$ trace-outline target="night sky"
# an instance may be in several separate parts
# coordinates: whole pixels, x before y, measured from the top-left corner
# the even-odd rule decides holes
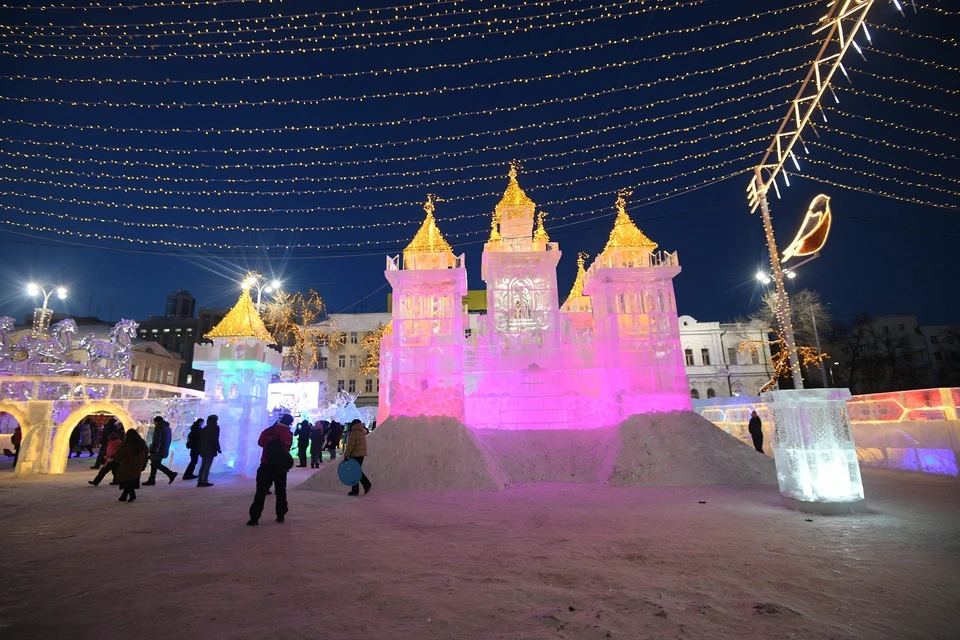
[[[23,317],[33,306],[23,289],[28,281],[67,285],[71,296],[54,310],[114,319],[162,314],[165,296],[188,288],[202,307],[230,306],[248,268],[281,278],[289,290],[317,289],[333,312],[385,311],[384,256],[397,254],[417,230],[427,193],[438,195],[437,224],[458,253],[467,252],[469,288],[481,289],[480,256],[494,206],[506,186],[508,161],[521,161],[520,185],[547,215],[546,228],[563,252],[559,272],[561,302],[572,284],[578,250],[596,256],[610,232],[617,190],[631,188],[629,212],[644,232],[668,251],[678,251],[683,270],[675,281],[680,312],[704,320],[725,320],[751,312],[758,303],[757,269],[768,265],[761,222],[746,205],[745,189],[820,46],[812,24],[827,11],[827,1],[735,2],[721,0],[488,2],[448,0],[385,8],[382,3],[283,1],[159,2],[109,9],[66,0],[63,6],[4,4],[0,42],[0,276],[0,314]],[[960,298],[956,294],[960,174],[957,155],[960,76],[955,35],[960,24],[960,2],[904,1],[904,17],[886,0],[877,0],[868,17],[873,44],[858,34],[866,62],[854,50],[843,60],[851,82],[837,75],[836,102],[829,93],[800,159],[802,170],[771,204],[781,249],[791,240],[812,197],[821,191],[833,197],[834,228],[821,258],[801,268],[793,286],[818,289],[838,320],[860,313],[917,313],[926,324],[960,323]]]

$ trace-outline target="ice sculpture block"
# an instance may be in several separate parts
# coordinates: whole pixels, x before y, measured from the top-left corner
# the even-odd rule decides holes
[[[854,511],[866,507],[856,451],[846,402],[852,397],[848,389],[806,389],[773,391],[762,394],[761,399],[773,411],[775,427],[774,453],[782,504],[791,509],[820,513],[838,513]]]

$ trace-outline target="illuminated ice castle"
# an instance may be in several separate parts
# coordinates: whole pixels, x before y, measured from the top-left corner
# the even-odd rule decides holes
[[[585,271],[583,255],[579,256],[577,277],[567,301],[559,305],[556,269],[561,253],[543,228],[543,213],[535,218],[535,204],[518,185],[515,167],[510,170],[508,186],[493,215],[490,237],[483,247],[482,276],[486,283],[488,315],[480,317],[479,329],[465,334],[467,312],[461,301],[468,288],[463,255],[456,257],[436,226],[432,197],[425,204],[426,219],[403,255],[387,259],[386,276],[393,289],[394,308],[392,325],[381,341],[379,420],[391,415],[451,416],[474,428],[529,429],[582,429],[615,424],[634,414],[691,408],[679,339],[678,318],[672,280],[681,270],[676,253],[656,252],[657,245],[642,233],[627,215],[623,194],[616,200],[617,218],[604,250]]]

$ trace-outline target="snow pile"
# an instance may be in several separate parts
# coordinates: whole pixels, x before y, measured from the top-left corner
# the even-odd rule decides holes
[[[447,417],[422,417],[414,418],[399,416],[389,418],[367,437],[368,456],[364,459],[363,468],[375,490],[412,491],[498,491],[504,489],[504,483],[490,461],[489,454],[470,429],[455,419]],[[325,464],[300,486],[305,489],[320,491],[339,491],[345,489],[337,477],[335,464]]]
[[[604,483],[609,478],[618,446],[616,429],[612,428],[585,430],[519,430],[479,429],[475,431],[479,439],[486,445],[505,480],[510,483],[549,482]]]
[[[566,482],[650,487],[743,484],[776,484],[775,462],[691,411],[634,415],[619,425],[593,430],[523,430],[469,429],[455,419],[443,417],[391,417],[368,436],[368,454],[363,467],[377,491],[499,491],[507,484],[542,482]],[[326,464],[302,485],[306,490],[339,491],[344,489],[336,474],[335,465]]]
[[[724,485],[733,484],[777,484],[775,461],[718,428],[707,420],[690,410],[631,416],[617,427],[620,445],[608,483],[614,486],[643,486],[647,487]]]

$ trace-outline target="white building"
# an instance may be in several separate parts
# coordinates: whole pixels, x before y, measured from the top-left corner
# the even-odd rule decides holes
[[[770,349],[765,331],[760,324],[750,324],[709,322],[699,322],[690,316],[684,315],[679,317],[680,339],[692,399],[705,399],[715,397],[758,396],[760,388],[769,382],[773,374]],[[755,342],[762,347],[753,352],[739,348],[746,341]]]
[[[377,372],[363,373],[359,371],[366,355],[363,346],[363,338],[369,334],[377,331],[378,325],[389,325],[392,317],[390,313],[357,313],[355,314],[332,314],[323,322],[316,325],[328,331],[335,328],[345,334],[343,347],[333,350],[322,346],[315,368],[310,371],[310,380],[321,382],[321,402],[331,402],[339,389],[344,389],[349,393],[358,395],[355,403],[357,407],[374,406],[378,405],[379,381]]]

